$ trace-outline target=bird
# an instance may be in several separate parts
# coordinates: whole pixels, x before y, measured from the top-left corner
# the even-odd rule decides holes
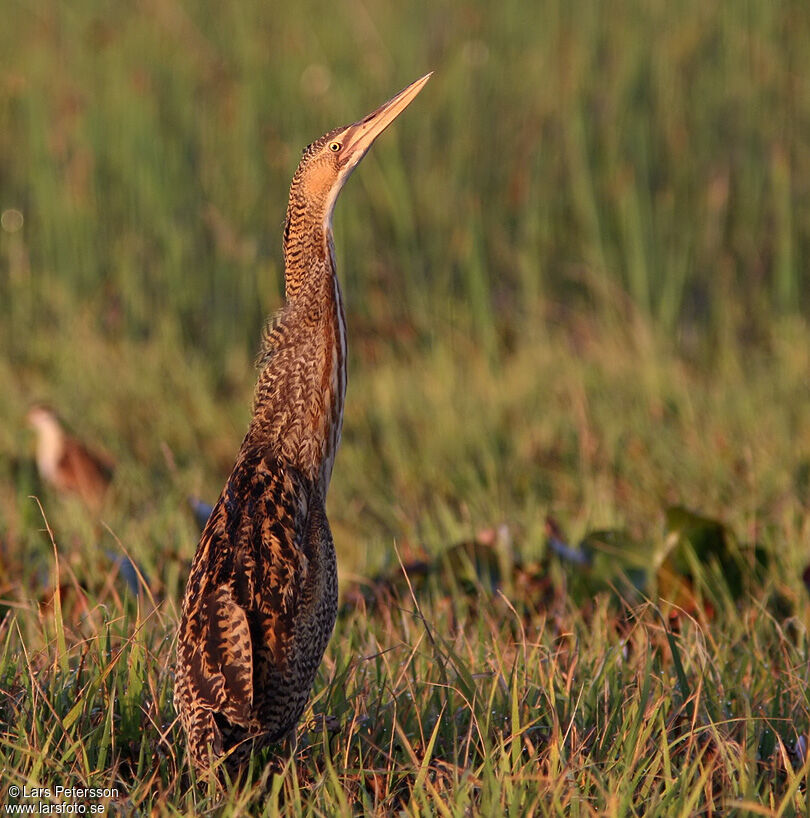
[[[89,509],[96,512],[101,508],[113,475],[113,464],[108,458],[92,450],[78,439],[68,434],[54,409],[44,404],[35,404],[28,411],[25,418],[37,435],[36,460],[37,469],[42,480],[61,493],[78,495]]]
[[[230,772],[242,772],[252,753],[269,745],[295,745],[296,730],[335,623],[338,602],[336,553],[324,506],[341,435],[346,385],[346,324],[337,272],[331,223],[336,200],[347,179],[374,142],[415,98],[432,75],[428,73],[358,122],[328,132],[305,148],[292,180],[283,234],[285,304],[266,324],[257,361],[258,374],[251,419],[232,470],[204,528],[190,569],[178,632],[174,700],[187,740],[188,754],[197,775],[220,774],[223,763]]]

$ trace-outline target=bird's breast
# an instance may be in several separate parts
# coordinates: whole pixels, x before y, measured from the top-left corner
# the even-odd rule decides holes
[[[65,447],[64,435],[51,433],[47,429],[40,437],[37,445],[36,456],[37,468],[44,479],[55,484],[59,484],[59,464],[63,456]]]
[[[334,286],[335,308],[331,317],[330,342],[324,356],[324,366],[322,374],[323,411],[318,434],[322,448],[319,480],[324,498],[330,481],[336,453],[339,446],[341,436],[347,377],[346,370],[346,358],[347,350],[345,320],[339,284],[335,276],[333,280]]]

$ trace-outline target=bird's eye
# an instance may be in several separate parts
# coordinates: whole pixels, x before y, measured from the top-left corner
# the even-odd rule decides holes
[[[341,148],[341,143],[336,141],[330,143],[329,148],[332,152],[338,152]]]

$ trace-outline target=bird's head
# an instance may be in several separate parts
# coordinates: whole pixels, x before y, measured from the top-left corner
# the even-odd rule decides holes
[[[387,102],[357,122],[332,130],[305,148],[293,181],[293,190],[306,201],[319,203],[325,228],[329,228],[336,199],[345,182],[376,139],[413,100],[431,77],[430,72],[407,87]],[[291,206],[295,199],[291,195]]]
[[[34,404],[28,411],[26,415],[26,420],[29,426],[38,432],[48,431],[61,429],[61,425],[55,411],[49,406],[42,404]]]

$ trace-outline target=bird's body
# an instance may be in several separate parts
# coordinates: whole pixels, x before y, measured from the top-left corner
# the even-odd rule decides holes
[[[428,79],[423,77],[359,123],[329,132],[307,148],[292,181],[284,233],[286,306],[269,322],[262,343],[252,419],[233,469],[205,527],[190,571],[179,632],[175,700],[187,736],[192,763],[202,773],[225,754],[236,769],[254,747],[276,742],[291,734],[299,720],[334,625],[337,608],[337,576],[335,552],[325,510],[325,500],[341,432],[346,384],[346,342],[345,319],[335,266],[330,219],[339,190],[374,140],[410,102]]]
[[[108,459],[92,451],[78,439],[68,434],[54,411],[47,406],[35,405],[28,411],[27,418],[29,425],[35,430],[37,437],[36,458],[37,468],[41,478],[61,493],[78,495],[91,510],[99,511],[112,478],[113,467]]]

